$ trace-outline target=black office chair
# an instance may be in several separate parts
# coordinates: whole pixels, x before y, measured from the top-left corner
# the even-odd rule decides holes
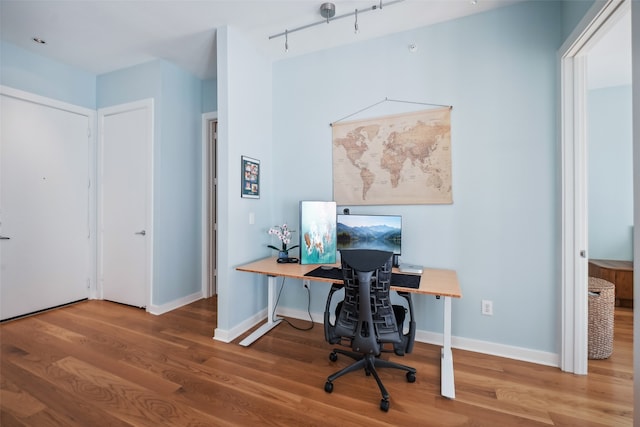
[[[339,344],[351,347],[352,351],[334,348],[329,357],[331,361],[337,361],[337,354],[342,354],[357,360],[353,364],[329,376],[325,384],[325,391],[329,393],[333,392],[333,381],[347,373],[363,369],[367,375],[373,375],[379,387],[382,397],[379,408],[386,412],[389,408],[389,395],[377,372],[375,367],[386,367],[405,370],[407,382],[414,383],[416,378],[416,369],[380,358],[382,352],[393,352],[398,355],[403,355],[412,351],[415,334],[415,323],[410,293],[399,293],[407,301],[407,309],[402,305],[392,305],[390,297],[390,283],[392,272],[392,253],[374,250],[341,250],[343,284],[333,284],[328,297],[324,315],[325,338],[331,344]],[[331,323],[330,308],[334,292],[344,288],[344,300],[337,304],[335,312],[335,323]],[[408,333],[403,333],[406,309],[410,314]]]

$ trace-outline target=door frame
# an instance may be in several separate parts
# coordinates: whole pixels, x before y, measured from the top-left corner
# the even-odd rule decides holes
[[[201,249],[202,256],[201,261],[201,290],[203,297],[207,298],[217,294],[217,289],[211,289],[209,285],[209,243],[211,232],[208,219],[209,211],[209,200],[207,192],[208,186],[208,180],[209,160],[210,156],[209,149],[209,122],[219,119],[217,112],[202,113],[202,132],[201,145],[202,149],[201,178]],[[218,249],[216,246],[215,255],[217,260]],[[215,157],[217,160],[217,147]],[[218,205],[216,201],[216,210]],[[217,191],[215,196],[217,199]]]
[[[562,182],[561,205],[562,236],[561,249],[561,345],[560,366],[563,371],[586,375],[588,367],[588,301],[587,297],[588,281],[587,152],[587,77],[586,68],[587,54],[592,43],[602,34],[601,30],[606,30],[630,5],[630,0],[610,0],[604,5],[596,4],[590,9],[560,50],[560,75],[561,101],[560,108],[561,171]]]
[[[97,192],[96,202],[97,222],[97,263],[97,295],[99,299],[104,299],[104,293],[102,247],[103,242],[102,233],[103,226],[102,203],[103,189],[102,185],[103,169],[103,117],[107,115],[142,109],[146,109],[149,117],[149,129],[147,141],[147,183],[146,206],[146,256],[145,310],[148,311],[152,305],[153,285],[153,259],[154,225],[153,221],[154,167],[154,143],[155,139],[154,132],[155,125],[154,114],[154,98],[140,100],[98,109],[98,133],[96,154],[97,176],[96,182]]]

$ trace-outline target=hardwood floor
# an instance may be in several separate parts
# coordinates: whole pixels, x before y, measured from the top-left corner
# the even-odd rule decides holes
[[[391,408],[386,414],[379,409],[380,395],[373,379],[357,372],[336,380],[333,394],[324,392],[325,377],[349,363],[345,357],[334,363],[327,358],[331,348],[324,340],[322,325],[316,324],[312,331],[299,331],[283,323],[248,348],[212,340],[216,317],[216,299],[205,299],[158,317],[141,310],[103,301],[88,301],[0,325],[1,342],[0,419],[1,426],[184,426],[266,425],[281,426],[325,425],[358,426],[397,425],[410,426],[631,426],[633,409],[632,350],[632,309],[617,309],[614,352],[610,359],[590,361],[588,377],[562,373],[559,369],[453,349],[457,398],[451,401],[439,396],[440,366],[439,347],[417,342],[413,353],[397,360],[417,368],[417,382],[408,384],[402,372],[382,369],[381,376],[391,395]],[[293,319],[292,323],[305,327],[304,322]]]

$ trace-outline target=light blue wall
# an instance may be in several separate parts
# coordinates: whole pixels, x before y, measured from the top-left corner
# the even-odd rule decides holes
[[[154,98],[154,264],[152,304],[161,305],[200,291],[201,287],[200,219],[201,145],[201,112],[202,106],[201,81],[185,71],[166,61],[160,60],[98,76],[97,84],[97,102],[99,108],[111,106],[147,98]]]
[[[96,76],[90,73],[72,66],[49,59],[43,56],[37,55],[6,42],[0,42],[0,84],[24,91],[83,107],[92,109],[96,109]]]
[[[529,2],[462,19],[282,61],[274,65],[273,91],[274,95],[274,177],[285,177],[286,190],[274,192],[274,218],[297,219],[297,202],[302,199],[332,199],[332,152],[330,123],[387,97],[393,99],[452,105],[453,205],[435,205],[350,207],[352,212],[391,213],[403,215],[403,259],[432,267],[457,269],[464,297],[453,304],[453,335],[554,353],[558,353],[560,284],[559,279],[559,166],[557,132],[557,50],[562,42],[561,4],[556,2]],[[442,332],[442,304],[433,297],[420,296],[415,299],[419,330]],[[327,290],[313,286],[312,311],[321,312]],[[302,292],[283,302],[290,307],[306,311],[306,299]],[[494,317],[480,315],[481,299],[494,301]],[[419,47],[415,54],[407,49],[412,41]],[[366,113],[377,116],[381,111],[373,110]]]
[[[218,117],[219,121],[218,138],[218,218],[220,226],[218,230],[218,329],[227,330],[250,318],[266,306],[266,278],[254,274],[237,272],[234,268],[241,264],[267,256],[270,252],[266,247],[267,229],[273,225],[271,207],[280,203],[276,194],[287,191],[282,188],[274,188],[272,179],[277,176],[272,159],[275,147],[272,141],[272,78],[271,63],[258,52],[241,32],[231,26],[217,30],[218,54]],[[260,160],[261,174],[260,199],[243,199],[240,195],[240,164],[242,154]],[[255,215],[255,224],[249,224],[249,214]]]
[[[213,112],[217,111],[217,80],[215,79],[202,80],[202,113]]]
[[[603,0],[567,0],[562,2],[563,33],[563,40],[567,38],[576,26],[583,18],[588,11],[595,3],[600,3],[598,4],[603,5],[607,2]]]
[[[154,288],[157,303],[166,303],[201,291],[201,187],[202,173],[201,108],[202,102],[201,81],[193,75],[170,63],[163,61],[162,74],[162,88],[163,106],[160,117],[163,129],[159,158],[155,165],[157,191],[154,193],[156,209],[156,237],[161,236],[161,241],[155,241],[155,271],[158,279]],[[158,235],[158,226],[162,228]]]
[[[162,68],[161,61],[153,61],[147,63],[105,74],[98,76],[96,92],[97,94],[97,108],[104,108],[120,104],[136,101],[147,98],[154,98],[156,104],[162,103]],[[157,126],[156,131],[162,129]],[[154,107],[158,108],[158,104]]]
[[[631,95],[631,86],[619,86],[590,91],[588,101],[589,108],[588,151],[588,187],[589,257],[598,259],[633,260],[632,239],[633,210],[632,114]]]

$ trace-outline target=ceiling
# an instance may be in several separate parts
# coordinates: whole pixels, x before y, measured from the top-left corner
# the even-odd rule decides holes
[[[523,0],[470,0],[383,0],[380,10],[380,0],[335,1],[336,16],[330,24],[323,23],[298,32],[293,29],[324,20],[319,11],[323,1],[301,0],[236,0],[232,1],[212,0],[0,0],[0,39],[30,51],[69,64],[97,75],[158,59],[165,59],[203,79],[216,77],[216,28],[227,25],[236,28],[248,36],[260,51],[273,60],[294,56],[421,27],[514,4]],[[628,14],[599,39],[589,54],[589,83],[591,87],[631,84],[631,52],[630,19]],[[284,50],[285,37],[268,38],[281,32],[288,31],[288,53]],[[341,15],[352,14],[357,8],[359,33],[354,32],[355,16],[349,16],[338,19]],[[33,37],[43,38],[47,44],[36,44]]]
[[[354,33],[355,16],[347,17],[288,34],[289,53],[284,52],[284,36],[269,41],[269,36],[323,20],[320,11],[321,1],[299,0],[295,1],[259,0],[249,1],[189,0],[0,0],[0,36],[2,40],[38,54],[72,65],[97,75],[157,59],[165,59],[203,79],[216,77],[215,28],[227,25],[236,28],[253,40],[258,49],[274,60],[284,57],[298,55],[433,24],[513,4],[522,0],[477,0],[474,5],[472,0],[406,0],[398,2],[384,1],[380,10],[380,0],[356,1],[335,1],[336,17],[359,10],[358,17],[359,34]],[[44,45],[34,43],[33,36],[46,40]]]

